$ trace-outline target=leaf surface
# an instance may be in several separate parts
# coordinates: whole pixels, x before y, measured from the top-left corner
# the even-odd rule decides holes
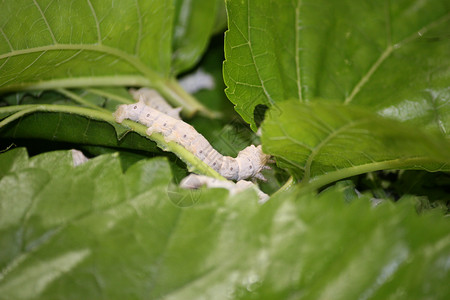
[[[450,67],[448,28],[450,24],[450,3],[444,0],[420,1],[351,1],[272,1],[232,0],[227,2],[229,30],[226,35],[224,74],[229,99],[235,104],[237,112],[256,130],[253,114],[255,107],[259,105],[273,106],[291,98],[306,102],[319,98],[351,105],[365,106],[381,114],[448,134],[450,128],[449,97]]]
[[[122,84],[143,83],[151,79],[168,75],[170,68],[171,31],[173,16],[173,8],[171,1],[135,1],[117,2],[113,7],[109,1],[75,1],[72,5],[51,1],[20,0],[2,2],[0,12],[0,46],[0,63],[2,74],[0,78],[0,89],[7,90],[16,89],[27,86],[42,85],[42,81],[49,82],[74,78],[74,82],[66,82],[65,86],[82,84],[75,81],[84,81],[84,85],[93,85],[88,81],[116,81],[123,80]]]
[[[206,1],[202,0],[175,0],[175,23],[173,29],[173,53],[172,58],[173,62],[172,71],[176,74],[186,70],[195,65],[201,57],[206,48],[215,25],[217,12],[220,7],[217,0]]]
[[[123,126],[116,123],[113,118],[111,113],[100,112],[75,106],[53,105],[21,105],[17,106],[9,106],[7,110],[2,110],[0,117],[4,118],[1,123],[0,132],[2,138],[19,139],[39,139],[72,143],[83,145],[99,145],[113,147],[120,147],[151,152],[158,152],[156,144],[143,137],[135,133],[129,133],[130,130]]]
[[[251,190],[230,199],[223,190],[202,190],[192,206],[181,208],[172,203],[167,191],[171,178],[168,163],[162,159],[140,161],[123,173],[116,155],[100,156],[74,168],[69,151],[50,153],[28,158],[23,148],[0,154],[0,245],[5,251],[0,251],[0,296],[5,299],[79,299],[108,298],[197,299],[203,297],[218,299],[286,299],[290,297],[309,299],[352,299],[360,297],[367,299],[403,299],[444,298],[450,292],[448,285],[442,284],[450,277],[445,262],[450,254],[450,222],[437,214],[417,216],[411,202],[385,203],[374,208],[366,198],[356,199],[349,205],[340,190],[334,188],[320,194],[306,194],[293,190],[278,195],[262,206],[257,204],[256,196]]]
[[[188,29],[190,34],[178,35],[175,42],[173,38],[173,31],[175,10],[173,1],[156,0],[152,1],[130,1],[115,3],[105,0],[74,1],[71,5],[45,0],[21,0],[19,1],[3,1],[0,5],[0,92],[11,91],[100,86],[150,86],[156,89],[174,106],[182,106],[185,116],[191,116],[198,111],[206,115],[213,114],[180,87],[174,77],[172,69],[188,68],[198,60],[209,39],[215,18],[215,9],[210,19],[210,25],[204,28],[198,25]],[[201,15],[211,2],[207,1],[188,10],[184,16],[188,19]],[[183,48],[178,54],[182,57],[172,56],[172,46],[176,49]],[[171,67],[173,62],[180,66]],[[199,32],[195,28],[202,28]]]
[[[305,184],[310,183],[316,188],[343,178],[368,172],[386,169],[424,169],[430,171],[441,171],[449,169],[450,146],[447,140],[439,134],[433,134],[424,132],[407,124],[386,118],[360,108],[318,102],[309,104],[303,104],[296,101],[286,101],[271,109],[266,120],[263,124],[263,133],[262,140],[264,152],[279,157],[281,166],[290,169],[293,174]]]

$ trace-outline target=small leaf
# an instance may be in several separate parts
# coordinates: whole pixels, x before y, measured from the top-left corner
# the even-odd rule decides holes
[[[210,1],[198,0],[175,0],[175,23],[173,29],[173,39],[172,72],[178,74],[190,68],[196,64],[201,57],[206,48],[215,25],[216,17],[216,12],[219,8],[218,1],[214,0]]]

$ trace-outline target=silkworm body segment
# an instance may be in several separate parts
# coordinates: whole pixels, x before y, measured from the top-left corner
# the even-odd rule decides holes
[[[181,107],[175,108],[171,107],[159,93],[155,90],[147,88],[141,88],[137,90],[133,89],[128,90],[136,101],[142,99],[146,105],[151,107],[159,111],[176,119],[181,119],[179,115],[182,108]]]
[[[257,146],[251,145],[239,152],[236,158],[228,156],[224,156],[214,149],[208,141],[190,125],[181,120],[176,119],[148,106],[141,98],[137,103],[128,105],[120,105],[114,114],[115,119],[119,124],[125,119],[129,119],[140,123],[149,128],[145,131],[149,136],[156,132],[162,134],[167,142],[173,141],[181,145],[223,176],[228,179],[235,180],[240,180],[254,177],[262,180],[266,180],[261,173],[262,169],[269,168],[265,166],[270,156],[263,153],[261,146]]]

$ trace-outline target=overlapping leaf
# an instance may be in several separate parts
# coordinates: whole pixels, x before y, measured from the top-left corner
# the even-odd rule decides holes
[[[224,9],[219,5],[219,1],[215,0],[206,1],[202,0],[187,1],[185,0],[175,0],[175,21],[173,35],[173,65],[172,70],[177,74],[191,67],[197,63],[206,48],[210,36],[213,31],[216,20],[216,15],[219,15],[219,9]]]
[[[254,108],[260,104],[270,106],[292,98],[305,102],[320,98],[365,106],[381,114],[401,120],[408,120],[421,127],[437,128],[447,135],[450,127],[449,98],[450,66],[448,30],[450,23],[450,3],[444,0],[420,1],[340,1],[284,1],[254,0],[236,1],[227,1],[229,30],[226,34],[226,41],[224,73],[228,95],[242,117],[256,129],[253,117]]]
[[[0,299],[81,299],[108,298],[197,299],[202,297],[218,299],[283,299],[300,296],[306,299],[385,299],[394,297],[398,299],[444,298],[449,292],[449,286],[441,283],[450,277],[445,262],[449,254],[449,223],[438,215],[418,217],[410,203],[395,205],[386,203],[373,209],[367,199],[356,200],[350,205],[346,204],[339,189],[333,189],[320,195],[306,194],[300,195],[295,191],[281,194],[262,206],[257,204],[256,195],[249,191],[229,199],[223,190],[203,190],[195,200],[197,205],[181,208],[173,204],[167,191],[171,176],[167,162],[157,159],[138,162],[123,173],[116,155],[101,156],[77,167],[73,167],[70,152],[47,153],[29,159],[23,149],[17,149],[0,155],[0,263]]]
[[[367,172],[385,169],[423,169],[431,171],[449,170],[450,144],[440,135],[429,134],[417,129],[413,129],[408,125],[376,115],[365,110],[347,106],[322,103],[300,104],[296,101],[288,101],[280,104],[275,108],[271,110],[263,126],[263,143],[265,151],[280,158],[281,165],[290,169],[303,183],[314,182],[314,186],[318,187],[343,178]]]
[[[2,110],[0,114],[0,118],[4,118],[0,124],[0,134],[3,139],[40,139],[46,141],[53,141],[78,144],[79,145],[94,145],[139,150],[150,152],[159,152],[155,143],[124,127],[116,123],[113,118],[111,113],[100,112],[74,106],[60,105],[43,105],[30,105],[10,106]]]

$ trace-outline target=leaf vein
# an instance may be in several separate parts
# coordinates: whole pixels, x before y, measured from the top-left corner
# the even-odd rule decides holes
[[[314,159],[328,142],[342,132],[356,125],[359,125],[365,122],[364,120],[358,120],[360,121],[355,121],[348,123],[332,132],[315,147],[313,149],[306,162],[305,167],[305,172],[303,180],[305,182],[309,181],[311,174],[311,167]]]
[[[6,59],[5,60],[0,66],[0,71],[4,66],[4,64],[5,66],[9,59],[9,57]]]
[[[140,43],[141,43],[142,37],[142,17],[141,12],[139,6],[138,0],[135,0],[136,10],[137,10],[138,28],[138,35],[135,48],[135,55],[138,56],[139,56]]]
[[[348,105],[360,91],[367,82],[384,61],[391,55],[393,51],[399,49],[406,44],[420,37],[433,27],[450,19],[450,12],[438,20],[430,23],[423,27],[419,30],[408,37],[399,42],[394,45],[389,44],[376,61],[372,65],[364,76],[360,80],[355,86],[348,97],[344,101],[344,105]]]
[[[301,85],[300,62],[300,54],[299,56],[300,49],[299,45],[300,39],[300,33],[301,27],[299,23],[300,21],[300,12],[301,0],[299,0],[298,2],[297,0],[297,5],[295,11],[295,57],[296,71],[297,81],[296,79],[297,86],[297,90],[299,98],[300,101],[303,102],[302,90]]]
[[[36,0],[32,0],[39,11],[45,23],[50,34],[54,44],[58,44],[57,43],[56,39],[52,30],[44,13],[39,5]]]
[[[120,50],[103,45],[91,44],[58,44],[54,45],[50,45],[18,50],[3,54],[0,55],[0,59],[32,53],[44,51],[44,52],[49,51],[74,50],[82,50],[98,52],[106,54],[117,57],[133,66],[144,75],[148,77],[153,80],[156,80],[157,75],[140,61],[138,58]]]
[[[393,46],[388,46],[381,54],[378,59],[374,62],[367,72],[360,80],[355,86],[348,97],[344,100],[344,105],[348,105],[354,98],[368,81],[375,72],[384,61],[389,57],[393,50]]]
[[[8,45],[12,52],[13,50],[14,52],[14,48],[13,48],[11,43],[5,32],[4,32],[2,28],[0,28],[0,32],[6,41]]]
[[[92,14],[94,18],[96,26],[98,39],[98,43],[101,44],[102,44],[102,39],[101,35],[100,26],[96,13],[92,4],[90,0],[87,0],[89,6]]]
[[[53,66],[58,67],[63,64],[70,61],[71,60],[77,56],[82,52],[83,52],[83,49],[81,49],[79,50],[71,56],[64,60],[55,64],[55,65]]]
[[[251,56],[256,72],[258,79],[261,83],[261,87],[263,90],[264,94],[269,102],[273,105],[274,101],[271,97],[266,88],[262,79],[259,68],[256,62],[255,57],[253,50],[253,48],[251,42],[251,28],[250,7],[250,0],[248,0],[247,23],[247,27],[248,43]]]

